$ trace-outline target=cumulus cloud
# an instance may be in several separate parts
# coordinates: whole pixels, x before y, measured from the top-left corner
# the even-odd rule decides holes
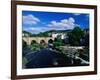
[[[50,24],[46,25],[54,29],[73,29],[75,26],[75,19],[71,17],[70,18],[61,20],[59,22],[55,21],[51,21]]]
[[[54,21],[49,22],[49,24],[44,23],[46,24],[43,25],[34,27],[35,26],[24,27],[25,32],[26,31],[29,31],[36,34],[42,32],[44,32],[50,30],[63,30],[72,29],[76,26],[75,21],[75,19],[71,17],[67,19],[63,19],[59,21],[54,20]],[[34,16],[32,15],[26,15],[28,16],[23,16],[24,18],[23,22],[24,20],[24,24],[28,24],[32,25],[33,24],[38,24],[36,23],[40,22],[40,20]]]
[[[23,17],[23,24],[34,25],[32,24],[36,24],[41,21],[38,19],[38,18],[31,14],[28,15],[24,16]]]

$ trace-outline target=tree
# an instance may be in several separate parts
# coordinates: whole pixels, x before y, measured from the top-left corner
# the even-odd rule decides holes
[[[41,33],[37,34],[37,36],[42,37],[48,37],[48,32],[39,32]]]
[[[89,34],[86,34],[85,37],[84,45],[88,47],[89,45]]]
[[[57,38],[54,39],[53,45],[56,47],[63,46],[63,40],[57,37]]]
[[[53,43],[53,40],[51,39],[47,41],[49,42],[47,43]]]
[[[79,46],[80,44],[80,40],[84,35],[84,31],[79,27],[75,27],[71,32],[70,31],[68,35],[69,37],[69,41],[70,45],[75,46]]]

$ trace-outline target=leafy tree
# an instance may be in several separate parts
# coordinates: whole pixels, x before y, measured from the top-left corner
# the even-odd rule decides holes
[[[41,33],[37,34],[37,36],[42,37],[48,37],[48,32],[39,32]]]
[[[37,42],[36,44],[32,44],[31,47],[32,50],[35,51],[39,51],[40,50],[40,46]]]
[[[32,36],[32,33],[27,31],[22,31],[22,32],[24,35],[24,37],[28,37]]]
[[[55,38],[53,43],[55,47],[58,47],[63,45],[63,40],[59,38]]]
[[[84,35],[84,31],[79,27],[75,27],[71,32],[70,31],[68,35],[69,37],[69,41],[70,45],[75,46],[79,46],[80,44],[80,40]]]
[[[84,45],[88,47],[89,45],[89,34],[86,34],[85,36],[85,40]]]
[[[47,43],[53,43],[53,40],[51,39],[47,41],[49,42]]]

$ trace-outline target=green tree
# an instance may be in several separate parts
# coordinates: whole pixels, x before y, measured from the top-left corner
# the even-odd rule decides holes
[[[49,42],[47,43],[53,43],[53,40],[51,39],[47,41]]]
[[[80,44],[80,40],[84,35],[84,31],[79,27],[75,27],[71,32],[70,31],[68,35],[69,37],[69,41],[70,45],[75,46],[79,46]]]
[[[40,45],[37,43],[31,45],[31,50],[35,51],[39,51],[40,49]]]
[[[42,37],[48,37],[48,32],[39,32],[41,33],[37,34],[37,36]]]
[[[62,39],[61,39],[58,37],[54,39],[53,45],[56,47],[63,46],[63,42]]]

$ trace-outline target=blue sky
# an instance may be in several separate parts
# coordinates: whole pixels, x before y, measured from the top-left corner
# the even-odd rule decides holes
[[[89,14],[72,13],[68,13],[54,12],[47,12],[31,11],[22,11],[22,24],[23,30],[33,33],[38,34],[36,33],[43,32],[50,30],[65,30],[72,29],[76,26],[78,26],[82,28],[82,29],[89,28]]]

